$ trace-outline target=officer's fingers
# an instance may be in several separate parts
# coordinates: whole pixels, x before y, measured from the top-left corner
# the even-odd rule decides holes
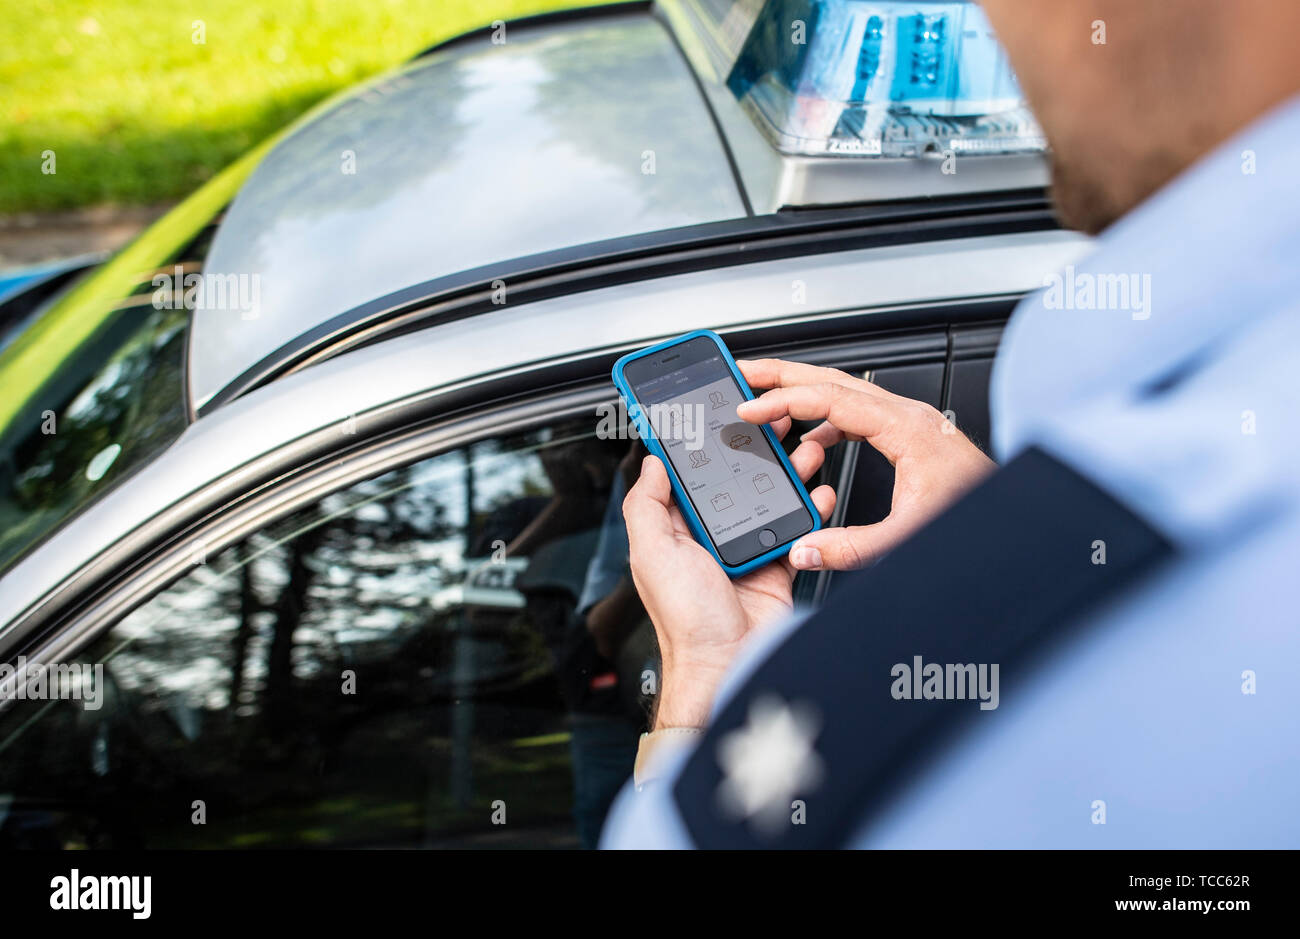
[[[656,479],[652,482],[648,480],[650,484],[657,486],[666,484],[668,496],[668,513],[673,533],[679,536],[690,536],[690,530],[676,502],[672,497],[671,483],[668,479],[667,473],[663,463],[652,457],[647,457],[646,460],[653,460],[655,465],[650,471],[652,475],[657,473],[663,480]],[[656,499],[659,495],[661,490],[656,489]]]
[[[677,535],[693,537],[683,515],[675,502],[668,511],[674,531]]]
[[[830,485],[821,485],[810,492],[810,497],[822,521],[828,520],[836,505],[837,495]],[[793,565],[789,554],[780,560],[783,567],[792,580],[799,570]]]
[[[643,459],[640,477],[626,495],[622,507],[628,533],[630,552],[634,554],[653,553],[676,536],[677,527],[671,517],[672,501],[671,486],[663,464],[652,455]]]
[[[896,415],[894,403],[832,382],[794,387],[774,389],[751,401],[744,402],[738,409],[738,416],[749,423],[767,423],[784,416],[800,420],[826,420],[845,433],[858,435],[869,440],[885,432]],[[888,457],[892,457],[886,448],[872,441]]]
[[[801,436],[801,441],[813,441],[827,449],[847,439],[861,439],[855,435],[847,435],[842,431],[829,422],[823,422]]]
[[[773,358],[754,360],[738,360],[737,363],[746,379],[752,386],[766,389],[829,382],[844,384],[850,387],[867,386],[867,382],[839,369],[794,362]]]
[[[825,452],[821,445],[814,441],[803,441],[790,455],[790,461],[800,479],[807,482],[821,467],[824,462]]]
[[[822,485],[815,489],[809,494],[823,522],[829,518],[835,507],[837,499],[834,489],[828,485]]]
[[[770,425],[778,440],[783,440],[788,433],[793,423],[789,418],[783,418],[770,424]]]
[[[887,520],[872,525],[822,529],[803,537],[791,548],[790,561],[797,570],[848,570],[862,568],[872,563],[904,539],[906,533],[900,526]]]
[[[737,365],[751,386],[767,389],[798,384],[820,383],[838,378],[849,379],[849,374],[835,369],[773,358],[750,360],[737,360]]]

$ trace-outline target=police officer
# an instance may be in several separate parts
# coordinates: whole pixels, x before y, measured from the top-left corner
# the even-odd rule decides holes
[[[603,837],[607,847],[1294,847],[1299,844],[1300,586],[1300,154],[1300,6],[1267,2],[1068,0],[1047,4],[983,1],[1053,149],[1053,194],[1063,223],[1099,236],[1094,254],[1022,304],[1008,325],[991,384],[997,468],[932,409],[833,370],[773,360],[740,363],[751,386],[768,389],[740,415],[787,431],[790,419],[823,421],[792,454],[805,479],[820,467],[825,448],[851,438],[880,449],[897,471],[891,515],[875,526],[818,531],[795,544],[788,559],[732,583],[683,526],[663,466],[649,457],[624,504],[634,580],[657,630],[664,668],[653,732],[643,738],[635,782],[621,793]],[[794,571],[853,568],[812,615],[790,609]],[[824,515],[834,506],[834,493],[822,486],[811,495]]]

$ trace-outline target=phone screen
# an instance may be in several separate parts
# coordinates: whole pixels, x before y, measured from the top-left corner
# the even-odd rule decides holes
[[[745,397],[716,344],[701,336],[627,363],[624,374],[723,562],[739,565],[812,530],[812,517],[785,468],[761,429],[738,418],[736,408]]]

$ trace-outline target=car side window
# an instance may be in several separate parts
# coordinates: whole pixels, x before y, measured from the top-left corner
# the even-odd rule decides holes
[[[82,700],[16,700],[0,717],[0,847],[594,846],[612,798],[629,776],[656,679],[657,654],[652,631],[627,574],[620,501],[640,462],[639,443],[596,438],[593,421],[577,419],[528,433],[473,443],[338,491],[210,557],[197,547],[191,572],[111,628],[79,657],[89,676]]]

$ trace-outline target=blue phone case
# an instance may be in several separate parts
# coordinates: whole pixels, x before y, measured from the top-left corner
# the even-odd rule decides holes
[[[692,504],[677,473],[636,400],[624,375],[627,363],[691,339],[706,337],[716,344],[724,361],[747,399],[755,397],[722,339],[711,330],[696,330],[621,357],[612,368],[612,379],[634,420],[637,431],[651,453],[661,461],[667,470],[676,502],[696,540],[708,550],[726,573],[732,577],[739,577],[782,557],[788,552],[791,541],[781,544],[741,565],[733,566],[723,561],[715,549],[702,521]],[[789,461],[784,449],[769,425],[759,426],[772,446],[800,498],[812,517],[813,525],[809,532],[822,528],[820,516],[805,488]]]

